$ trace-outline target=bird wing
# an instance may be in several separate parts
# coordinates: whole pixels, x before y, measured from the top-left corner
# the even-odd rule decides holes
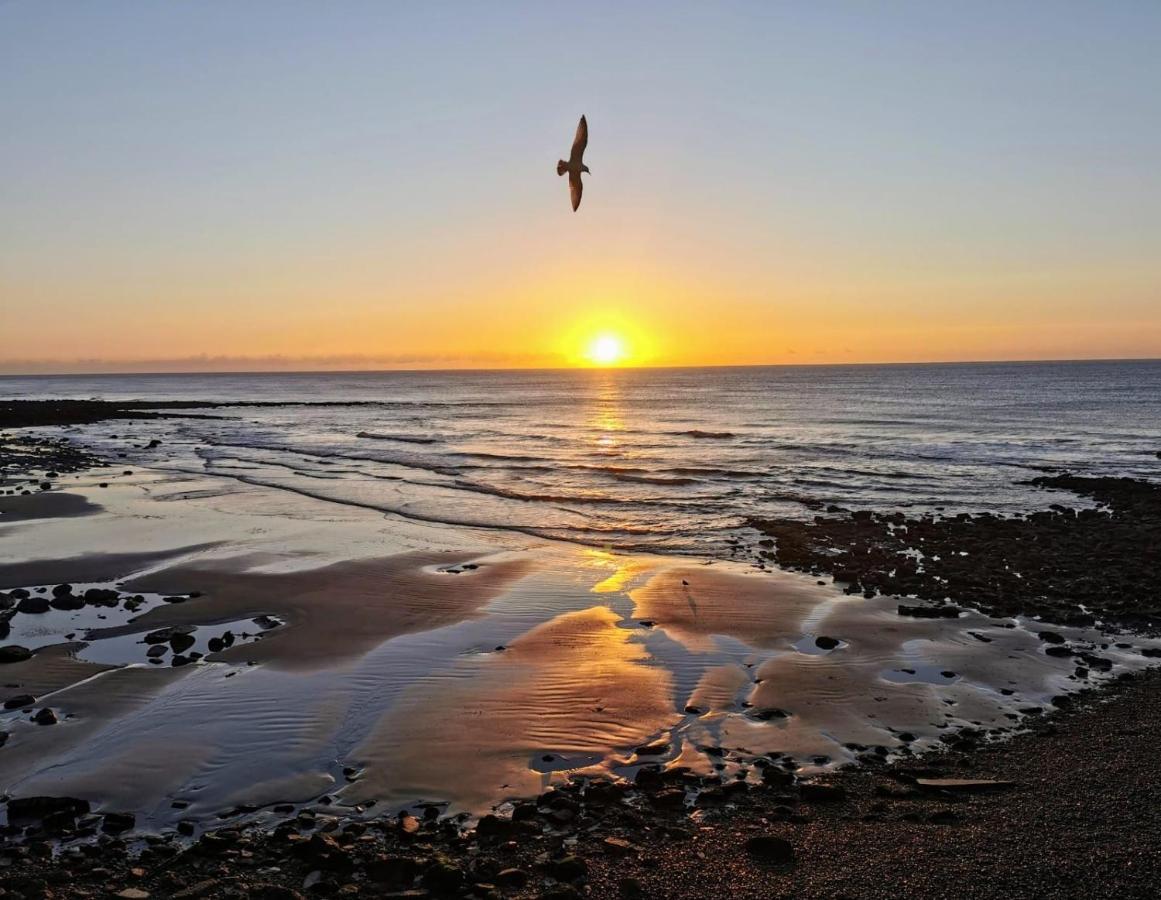
[[[588,128],[586,119],[583,114],[578,124],[576,133],[572,147],[570,159],[570,163],[577,163],[581,162],[588,140]]]
[[[569,171],[569,184],[572,208],[574,212],[578,209],[582,196],[583,186],[579,172]]]

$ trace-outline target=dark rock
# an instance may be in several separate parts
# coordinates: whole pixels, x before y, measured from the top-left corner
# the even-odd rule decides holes
[[[762,835],[749,838],[745,844],[746,852],[755,859],[767,864],[776,865],[787,865],[793,863],[795,859],[795,852],[793,846],[785,839],[771,835]]]
[[[499,888],[512,890],[523,888],[527,883],[529,879],[529,875],[525,870],[515,867],[511,867],[499,871],[494,877],[494,881]]]
[[[819,636],[815,638],[815,646],[824,650],[831,650],[839,646],[841,642],[833,637],[825,636]]]
[[[8,645],[0,648],[0,664],[4,664],[22,662],[30,659],[33,655],[32,651],[20,645]]]
[[[147,644],[160,644],[169,643],[174,636],[179,635],[190,634],[195,630],[195,626],[170,626],[146,634],[141,640]]]
[[[1050,631],[1043,631],[1038,633],[1038,637],[1041,641],[1052,644],[1061,644],[1065,643],[1065,639],[1061,634]]]
[[[450,894],[458,892],[462,885],[464,880],[463,874],[459,868],[447,862],[437,861],[427,868],[422,877],[422,885],[435,894]]]
[[[48,707],[44,707],[32,716],[32,721],[41,726],[54,725],[58,723],[58,719],[54,711]]]
[[[847,796],[846,791],[842,786],[810,782],[800,784],[800,796],[803,801],[816,804],[840,802],[845,800]]]
[[[898,615],[929,619],[946,618],[958,618],[962,612],[959,607],[949,605],[932,607],[907,605],[899,604],[898,609]]]
[[[102,831],[109,834],[119,834],[131,830],[135,825],[135,815],[128,813],[106,813],[103,818],[101,828]]]
[[[118,605],[120,598],[118,591],[110,589],[91,588],[85,591],[83,598],[85,604],[95,606],[114,607]]]
[[[25,708],[31,706],[36,703],[36,698],[29,694],[19,694],[11,697],[4,702],[4,709],[16,709]]]
[[[169,644],[175,654],[184,652],[195,644],[195,638],[190,634],[185,634],[180,633],[170,636]]]
[[[37,796],[36,797],[16,798],[9,801],[7,805],[7,814],[10,823],[23,824],[38,821],[49,815],[65,813],[75,817],[87,814],[90,810],[90,805],[87,801],[74,798]]]
[[[50,606],[55,609],[62,610],[73,611],[81,609],[85,606],[85,601],[83,597],[71,593],[56,594],[54,591],[54,595],[49,602]]]
[[[588,868],[586,863],[578,857],[569,855],[556,860],[551,860],[546,866],[547,873],[558,880],[568,882],[582,880],[587,874]]]
[[[370,879],[380,884],[402,887],[410,886],[419,875],[420,867],[416,860],[405,856],[396,856],[382,855],[367,863],[365,870]]]
[[[30,614],[42,614],[48,612],[51,607],[48,599],[40,596],[31,596],[20,599],[16,606],[16,610],[21,613]]]

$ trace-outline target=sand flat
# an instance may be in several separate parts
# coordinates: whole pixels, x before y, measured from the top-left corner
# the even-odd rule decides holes
[[[439,569],[459,566],[478,557],[467,553],[406,553],[380,559],[354,560],[290,573],[253,571],[225,560],[176,566],[133,580],[130,589],[164,592],[198,591],[203,595],[190,602],[153,609],[127,626],[93,633],[96,638],[177,625],[193,625],[240,620],[267,614],[285,619],[285,625],[265,634],[258,643],[236,646],[213,656],[225,662],[260,662],[287,669],[313,669],[365,653],[392,637],[451,624],[472,616],[511,583],[529,570],[528,560],[515,558],[476,562],[477,568],[450,574]]]

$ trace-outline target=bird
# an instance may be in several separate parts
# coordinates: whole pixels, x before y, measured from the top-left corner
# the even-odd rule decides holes
[[[568,161],[558,160],[557,167],[558,176],[568,173],[571,202],[574,213],[578,208],[581,201],[583,186],[581,178],[581,172],[591,174],[590,170],[583,162],[583,156],[588,140],[588,128],[586,118],[583,114],[578,124],[570,156]]]

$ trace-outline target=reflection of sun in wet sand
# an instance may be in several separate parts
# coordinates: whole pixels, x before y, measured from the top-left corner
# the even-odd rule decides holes
[[[647,664],[648,654],[628,630],[616,627],[621,618],[604,606],[558,616],[514,640],[505,652],[465,661],[433,681],[416,685],[380,723],[375,732],[354,755],[366,764],[366,776],[344,792],[344,799],[354,801],[386,796],[395,801],[424,797],[444,797],[469,810],[484,811],[500,796],[536,794],[548,777],[531,766],[544,755],[584,756],[581,766],[602,760],[615,748],[635,746],[676,722],[669,672]]]
[[[673,638],[693,650],[708,652],[714,648],[713,635],[727,635],[757,647],[787,646],[801,635],[804,621],[819,605],[835,600],[834,591],[814,585],[810,579],[794,576],[774,580],[766,576],[720,572],[703,566],[673,568],[655,575],[642,587],[631,592],[637,618],[651,620]]]
[[[587,548],[580,552],[592,568],[613,568],[613,573],[597,583],[590,589],[592,593],[615,593],[623,591],[627,585],[640,575],[653,569],[656,565],[648,560],[630,558],[616,555],[606,551]]]

